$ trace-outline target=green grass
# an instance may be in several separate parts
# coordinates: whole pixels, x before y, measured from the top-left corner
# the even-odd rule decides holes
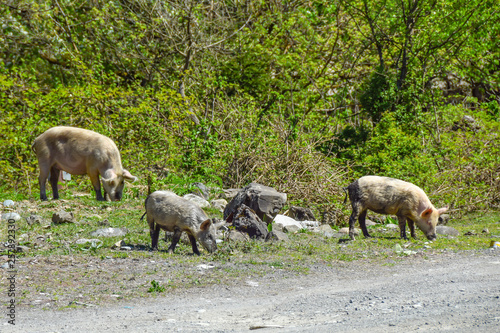
[[[18,259],[33,260],[40,265],[22,274],[30,275],[29,285],[32,289],[23,290],[21,302],[27,302],[42,292],[57,296],[57,302],[64,303],[66,295],[74,293],[84,295],[82,302],[91,304],[108,301],[108,294],[119,294],[121,298],[148,297],[152,294],[182,288],[202,287],[213,284],[229,284],[252,277],[261,277],[279,270],[294,275],[308,274],[318,265],[334,266],[341,262],[368,261],[385,265],[394,265],[417,256],[425,260],[430,255],[447,251],[473,251],[489,249],[491,239],[500,240],[500,212],[474,213],[451,219],[448,225],[460,231],[459,237],[438,236],[437,240],[431,242],[426,239],[421,231],[417,230],[418,239],[401,240],[398,231],[383,231],[385,225],[369,228],[373,238],[366,239],[359,235],[355,241],[340,241],[336,238],[327,238],[309,231],[289,235],[289,242],[265,242],[253,240],[240,243],[222,242],[215,253],[210,254],[203,251],[201,256],[193,255],[190,244],[179,243],[174,255],[166,253],[169,243],[159,240],[160,251],[150,252],[150,238],[147,222],[139,220],[144,211],[142,199],[128,197],[120,202],[98,202],[89,197],[76,197],[69,199],[42,203],[38,201],[16,203],[15,211],[24,218],[16,223],[18,244],[29,247],[29,253],[17,253]],[[103,220],[108,220],[110,227],[127,228],[129,232],[125,237],[100,238],[103,246],[79,245],[74,242],[81,238],[96,238],[90,235],[92,231],[109,226],[100,225]],[[42,225],[28,225],[24,219],[32,213],[42,216],[48,222],[53,214],[61,209],[73,212],[78,223],[53,225],[47,228]],[[114,248],[114,244],[122,240],[133,246],[140,246],[146,250],[121,251]],[[7,239],[7,223],[0,226],[0,239]],[[215,268],[200,271],[195,267],[211,262]],[[415,254],[408,255],[395,251],[396,243],[403,249]],[[50,274],[35,271],[41,268],[50,269]],[[210,212],[211,217],[220,217],[218,212]],[[114,269],[98,268],[101,264]],[[68,262],[75,262],[75,266],[68,266]],[[157,283],[156,287],[151,285],[153,280]],[[6,255],[7,251],[3,250],[0,255]],[[39,241],[41,235],[46,241]]]
[[[134,251],[126,252],[113,250],[113,245],[122,239],[128,245],[150,247],[150,237],[146,220],[141,220],[143,199],[126,199],[120,202],[109,202],[101,203],[86,197],[78,197],[71,200],[50,201],[46,203],[36,202],[31,204],[38,208],[36,213],[50,223],[52,214],[62,209],[73,212],[78,223],[52,224],[49,229],[37,224],[29,227],[24,219],[30,214],[28,210],[18,206],[16,210],[24,218],[17,223],[17,238],[20,244],[31,248],[29,256],[39,255],[44,256],[80,253],[97,257],[110,256],[117,258],[140,257],[145,255],[144,251]],[[418,229],[417,239],[401,240],[396,232],[383,232],[380,227],[370,228],[373,239],[364,239],[361,235],[353,242],[339,243],[338,238],[327,239],[311,232],[304,231],[290,236],[290,243],[267,243],[253,240],[245,243],[232,244],[222,243],[217,252],[208,256],[211,260],[224,262],[239,254],[247,255],[253,258],[270,257],[271,262],[275,262],[274,258],[284,257],[289,260],[310,258],[328,260],[352,260],[377,257],[389,251],[397,244],[413,250],[437,249],[460,250],[485,249],[495,236],[500,237],[500,215],[497,211],[483,214],[475,213],[466,215],[458,219],[452,219],[448,225],[458,230],[462,236],[454,237],[438,236],[437,240],[429,242]],[[74,242],[81,238],[94,238],[91,232],[108,226],[101,223],[106,219],[110,227],[127,228],[129,232],[125,237],[101,237],[102,246],[93,248],[90,244],[78,245]],[[192,251],[189,244],[179,243],[175,256],[188,261],[195,260],[191,255]],[[154,255],[165,258],[170,256],[164,252],[169,245],[161,240],[160,251]],[[0,237],[7,239],[5,223],[1,229]],[[47,238],[46,242],[37,242],[39,236]],[[210,214],[216,217],[217,211]]]

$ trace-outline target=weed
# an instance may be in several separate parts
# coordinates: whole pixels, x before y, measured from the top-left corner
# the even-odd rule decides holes
[[[160,285],[160,283],[155,280],[153,280],[149,283],[151,283],[151,287],[148,290],[149,293],[154,293],[152,292],[160,293],[164,292],[166,289],[166,288]]]

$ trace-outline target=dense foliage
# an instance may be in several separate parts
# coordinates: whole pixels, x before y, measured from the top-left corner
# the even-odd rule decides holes
[[[51,126],[63,124],[93,129],[114,139],[121,150],[125,166],[140,176],[162,170],[211,184],[236,187],[255,180],[287,192],[294,201],[327,209],[339,206],[343,197],[341,187],[363,174],[387,175],[412,181],[424,188],[435,202],[461,209],[483,209],[500,205],[500,162],[498,132],[500,112],[500,4],[493,0],[428,0],[246,1],[52,0],[1,0],[0,5],[1,26],[0,31],[0,160],[1,188],[12,187],[35,198],[38,192],[36,159],[30,147],[34,138]]]

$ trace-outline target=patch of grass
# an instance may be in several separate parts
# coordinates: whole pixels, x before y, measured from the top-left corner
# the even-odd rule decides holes
[[[355,241],[349,241],[345,235],[343,243],[336,238],[327,238],[308,230],[289,235],[289,242],[267,242],[252,240],[245,242],[222,242],[215,253],[210,254],[200,248],[202,256],[193,255],[190,244],[179,243],[174,254],[168,254],[166,250],[169,244],[163,241],[163,231],[160,236],[159,251],[149,252],[151,241],[146,221],[139,220],[143,213],[144,198],[127,197],[120,202],[98,202],[91,196],[79,196],[71,199],[45,202],[33,201],[16,202],[15,210],[23,217],[16,224],[16,237],[20,244],[29,247],[28,253],[18,253],[17,257],[22,264],[23,276],[30,276],[29,283],[20,282],[23,286],[22,304],[29,304],[42,291],[57,296],[57,306],[66,305],[80,294],[82,303],[96,304],[115,301],[110,295],[120,294],[123,299],[144,297],[181,288],[201,287],[213,284],[231,285],[250,277],[260,277],[279,272],[284,276],[288,274],[306,274],[319,265],[335,266],[342,262],[369,261],[383,265],[398,265],[400,261],[411,260],[412,255],[404,255],[395,251],[396,244],[424,259],[432,254],[444,251],[472,251],[488,249],[491,240],[500,238],[500,212],[470,214],[451,220],[447,225],[458,230],[460,235],[456,237],[438,235],[437,241],[429,242],[421,231],[417,230],[418,240],[400,240],[398,231],[386,228],[384,223],[370,228],[371,238],[357,237]],[[51,222],[52,214],[60,210],[72,211],[78,223],[45,226],[37,224],[29,226],[24,218],[34,213]],[[125,228],[129,231],[125,237],[99,237],[102,243],[78,245],[76,241],[81,238],[92,239],[91,232],[106,227]],[[121,239],[135,248],[131,251],[121,251],[112,246]],[[7,240],[7,226],[3,223],[0,227],[0,239]],[[214,268],[199,270],[197,265],[211,263]],[[0,255],[7,255],[7,248],[0,248]],[[110,225],[103,225],[105,219]],[[169,281],[162,285],[159,281]]]
[[[153,292],[157,293],[161,293],[165,291],[166,289],[166,288],[160,285],[160,283],[154,280],[151,281],[151,286],[148,290],[149,293],[153,293]]]

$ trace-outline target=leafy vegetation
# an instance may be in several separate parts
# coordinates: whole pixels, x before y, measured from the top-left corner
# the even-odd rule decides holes
[[[8,189],[9,196],[37,198],[37,163],[30,147],[35,137],[53,125],[69,125],[88,128],[109,136],[119,145],[125,166],[139,176],[144,187],[150,175],[157,187],[172,181],[185,184],[196,181],[219,187],[240,187],[254,180],[288,193],[291,202],[342,215],[342,187],[357,177],[370,173],[401,178],[421,185],[437,205],[447,204],[460,212],[498,208],[500,188],[498,177],[500,162],[498,131],[500,112],[499,60],[500,4],[492,0],[402,1],[284,1],[167,1],[125,0],[113,1],[61,0],[55,1],[5,0],[0,3],[0,14],[3,18],[0,34],[0,189]],[[73,190],[91,191],[90,181],[72,182]],[[469,115],[474,122],[463,121]]]

